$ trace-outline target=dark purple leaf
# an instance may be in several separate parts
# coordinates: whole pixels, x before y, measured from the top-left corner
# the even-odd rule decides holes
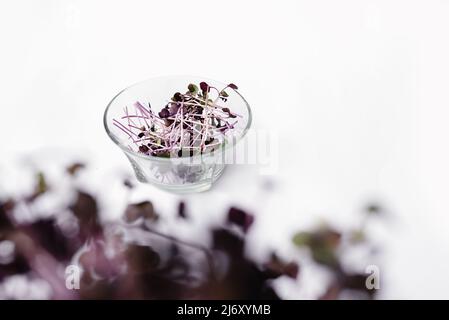
[[[127,263],[128,261],[129,272],[134,274],[138,274],[149,273],[155,270],[158,266],[160,262],[160,258],[158,253],[148,246],[138,245],[133,244],[128,246],[126,253]]]
[[[205,82],[201,82],[200,84],[200,88],[203,92],[207,92],[209,89],[209,85]]]
[[[102,228],[101,227],[99,222],[98,213],[97,203],[94,197],[87,193],[86,192],[78,191],[77,197],[75,201],[71,204],[69,208],[73,213],[78,220],[80,227],[80,232],[83,238],[87,238],[100,232]]]
[[[1,232],[5,230],[11,229],[13,226],[9,216],[8,217],[8,213],[11,209],[11,205],[12,205],[13,207],[13,201],[11,200],[3,203],[0,202],[0,234],[1,236]],[[9,201],[12,204],[10,205],[8,205],[8,204]]]
[[[182,94],[180,92],[176,92],[172,98],[173,101],[179,102],[183,100]]]
[[[287,263],[279,259],[277,255],[273,253],[269,262],[264,265],[264,266],[269,277],[270,278],[276,278],[280,276],[285,275],[291,278],[297,278],[297,276],[299,272],[299,267],[297,263],[293,262],[289,262]]]
[[[178,207],[178,217],[185,219],[189,218],[188,217],[188,216],[186,212],[186,206],[184,201],[180,201],[182,202],[179,202]]]
[[[73,176],[82,169],[85,168],[85,164],[84,163],[76,162],[67,167],[67,172],[71,175]]]
[[[58,259],[65,261],[70,259],[75,252],[76,247],[71,247],[69,239],[65,237],[61,230],[56,226],[54,219],[49,218],[38,220],[28,225],[22,227],[23,231],[30,235],[33,240],[41,247]]]
[[[149,149],[146,145],[143,145],[139,146],[139,151],[143,153],[147,153],[149,150]]]
[[[242,238],[225,229],[217,229],[212,231],[213,239],[213,249],[219,250],[227,252],[230,256],[235,257],[239,257],[243,255],[244,243]]]
[[[125,212],[125,220],[128,222],[132,222],[140,218],[148,219],[149,220],[154,221],[158,220],[159,216],[155,213],[153,206],[153,204],[149,201],[145,201],[135,204],[129,204],[126,209]]]
[[[166,118],[170,116],[170,112],[169,112],[168,108],[163,108],[158,114],[160,118]]]
[[[247,232],[249,228],[250,228],[254,221],[254,216],[249,214],[242,210],[234,207],[231,207],[228,213],[228,222],[229,222],[238,226],[245,232]]]

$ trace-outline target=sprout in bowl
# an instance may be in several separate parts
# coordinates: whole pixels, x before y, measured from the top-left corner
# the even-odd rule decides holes
[[[222,174],[225,166],[226,152],[233,149],[235,145],[245,134],[251,124],[251,113],[248,104],[238,91],[238,87],[233,83],[223,84],[216,81],[187,77],[165,77],[148,80],[129,87],[118,94],[107,107],[104,119],[106,130],[113,141],[125,152],[141,182],[148,182],[170,191],[182,193],[203,191],[209,189],[214,181]]]

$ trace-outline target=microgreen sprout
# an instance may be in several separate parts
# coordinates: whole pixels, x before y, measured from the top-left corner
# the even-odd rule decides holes
[[[190,156],[212,152],[223,144],[227,135],[233,131],[240,115],[234,112],[225,104],[230,96],[226,90],[238,90],[237,86],[232,83],[221,89],[219,89],[204,82],[198,84],[188,84],[186,93],[176,92],[159,112],[155,113],[152,109],[150,104],[146,106],[139,102],[134,103],[133,112],[125,106],[123,116],[119,119],[113,119],[113,124],[128,137],[131,142],[131,149],[147,155],[159,157],[175,157]]]

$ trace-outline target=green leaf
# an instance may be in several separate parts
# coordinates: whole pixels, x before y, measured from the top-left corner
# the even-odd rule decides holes
[[[350,240],[354,243],[360,243],[365,241],[366,239],[365,233],[361,230],[353,230],[351,234]]]
[[[326,246],[321,247],[313,248],[312,249],[312,258],[318,263],[329,266],[330,267],[334,267],[338,265],[339,264],[338,259],[334,251],[330,248]]]
[[[189,84],[188,87],[189,92],[193,93],[193,94],[198,92],[199,90],[199,88],[194,84]]]
[[[36,193],[41,194],[46,192],[48,188],[44,174],[41,172],[40,171],[37,175],[37,180]]]
[[[375,203],[373,203],[368,205],[367,204],[366,209],[365,209],[368,215],[380,215],[382,213],[382,209],[381,206]]]
[[[295,234],[293,238],[293,243],[297,246],[308,246],[310,243],[311,238],[311,234],[307,232],[299,232]]]

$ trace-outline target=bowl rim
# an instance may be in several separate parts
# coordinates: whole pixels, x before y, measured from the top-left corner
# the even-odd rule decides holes
[[[226,86],[225,83],[207,77],[187,75],[169,75],[165,76],[161,76],[151,77],[141,81],[136,82],[119,91],[111,100],[107,105],[103,115],[103,124],[107,134],[111,140],[126,153],[146,160],[165,162],[169,162],[190,159],[193,161],[198,159],[205,158],[212,155],[210,152],[205,154],[196,155],[191,157],[173,157],[165,158],[149,155],[145,155],[129,148],[122,144],[117,137],[113,134],[109,128],[107,121],[108,112],[117,98],[130,89],[146,82],[165,79],[176,78],[190,78],[205,81],[209,81]],[[233,139],[232,138],[232,143],[226,143],[219,145],[222,146],[214,151],[213,156],[216,156],[233,147],[245,137],[251,126],[252,122],[252,111],[250,105],[240,92],[231,88],[230,89],[232,90],[241,98],[248,112],[248,120],[246,125],[241,134]]]

